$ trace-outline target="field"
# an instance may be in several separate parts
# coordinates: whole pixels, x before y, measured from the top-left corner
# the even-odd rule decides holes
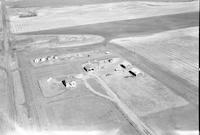
[[[73,89],[62,89],[60,93],[56,93],[59,89],[56,90],[56,84],[53,88],[47,87],[49,83],[45,83],[49,77],[56,78],[61,78],[57,80],[62,80],[62,78],[65,78],[71,74],[73,75],[83,72],[82,67],[80,67],[81,63],[88,60],[85,58],[81,59],[67,60],[63,63],[45,65],[38,67],[34,67],[30,61],[39,54],[44,51],[43,47],[39,52],[38,49],[34,50],[27,54],[27,50],[19,51],[18,56],[19,60],[19,64],[22,69],[20,72],[22,76],[22,81],[27,105],[24,109],[28,112],[27,114],[33,125],[38,126],[42,128],[46,128],[50,130],[61,130],[61,129],[66,131],[70,130],[86,132],[90,132],[94,131],[98,132],[102,132],[102,134],[126,134],[128,135],[133,133],[138,134],[136,129],[130,125],[126,118],[116,106],[110,101],[98,96],[93,93],[84,85],[83,81],[77,81],[77,87]],[[55,48],[61,52],[58,54],[73,54],[71,48],[61,48],[63,49]],[[55,53],[53,48],[52,50],[45,48],[47,52],[42,54],[50,55]],[[83,52],[78,53],[91,52],[91,49],[87,49]],[[89,58],[90,59],[95,58],[96,53]],[[74,53],[78,51],[80,47],[73,51]],[[101,47],[98,48],[102,51],[106,50]],[[74,65],[72,69],[71,65]],[[106,57],[102,55],[101,57]],[[46,80],[43,78],[47,78]]]
[[[26,0],[6,0],[8,1],[8,5],[12,7],[20,8],[29,7],[40,7],[49,6],[56,7],[66,5],[71,5],[69,6],[76,5],[92,4],[105,3],[118,2],[125,1],[129,1],[127,0],[86,0],[82,1],[76,0],[56,0],[58,1],[52,0],[42,0],[44,1],[36,0],[32,1]],[[130,0],[133,1],[141,1],[158,2],[190,2],[194,0]]]
[[[0,92],[1,90],[0,98],[3,104],[0,105],[0,134],[9,129],[13,129],[9,135],[35,134],[48,135],[60,135],[64,134],[71,135],[154,135],[197,135],[199,130],[198,111],[199,102],[198,79],[199,64],[198,60],[199,52],[198,30],[199,26],[199,0],[128,0],[72,0],[21,0],[17,1],[7,0],[6,5],[4,21],[8,18],[8,29],[12,32],[7,34],[10,43],[9,56],[9,60],[6,61],[9,66],[8,79],[4,76],[4,72],[0,73]],[[7,91],[4,84],[8,81],[9,90],[13,89],[15,91]],[[7,113],[10,116],[3,115]],[[3,39],[7,39],[6,35]]]
[[[161,68],[171,72],[179,76],[193,85],[198,86],[198,66],[199,68],[198,58],[199,54],[198,53],[199,46],[197,45],[199,44],[198,39],[198,27],[192,27],[194,28],[190,28],[177,30],[166,32],[155,34],[151,36],[137,37],[129,37],[122,39],[117,39],[110,42],[112,42],[124,47],[136,53],[161,66]]]
[[[25,119],[20,121],[22,125],[29,123],[30,125],[54,131],[59,130],[65,130],[66,132],[71,129],[74,131],[80,130],[84,132],[87,131],[99,131],[103,134],[107,134],[109,133],[114,135],[138,133],[144,128],[149,131],[158,132],[155,129],[165,130],[166,127],[161,127],[155,123],[158,120],[152,116],[157,115],[163,115],[163,112],[169,112],[168,115],[163,116],[163,123],[171,125],[166,129],[171,131],[175,129],[172,124],[165,120],[171,115],[176,115],[169,110],[177,109],[177,114],[184,108],[186,113],[181,114],[184,115],[188,115],[188,110],[195,115],[187,116],[188,123],[181,123],[182,119],[173,119],[176,124],[180,124],[180,126],[190,126],[195,129],[196,115],[194,112],[195,106],[175,92],[164,85],[157,80],[153,78],[145,71],[140,69],[143,74],[140,76],[134,76],[128,72],[133,68],[139,68],[132,63],[128,69],[119,68],[120,63],[130,63],[113,49],[105,47],[104,42],[94,45],[83,46],[46,48],[44,44],[40,44],[39,48],[35,47],[31,48],[21,47],[20,41],[16,44],[17,56],[19,64],[22,83],[25,97],[24,106],[18,106],[18,111],[23,113]],[[51,56],[57,54],[59,63],[54,60],[49,60],[53,62],[38,63],[37,67],[32,61],[36,58]],[[65,88],[61,81],[61,80],[76,81],[76,88]],[[90,72],[85,71],[83,67],[89,63],[94,69],[94,71]],[[32,38],[31,42],[36,42],[37,39]],[[135,124],[141,126],[139,129],[134,126]],[[129,124],[133,121],[133,125]],[[149,124],[153,122],[155,124]]]
[[[0,9],[0,34],[1,36],[2,28],[2,11]],[[0,7],[1,5],[1,0],[0,2]]]
[[[175,3],[143,2],[131,2],[129,1],[127,2],[106,3],[100,4],[96,4],[76,6],[57,7],[55,8],[49,7],[37,8],[30,8],[29,10],[37,13],[37,16],[22,18],[18,17],[20,12],[27,12],[27,9],[15,8],[8,8],[10,24],[12,33],[25,33],[52,29],[65,28],[77,26],[88,25],[100,23],[106,23],[110,22],[127,20],[138,19],[148,17],[153,17],[167,15],[186,13],[198,11],[198,5],[197,7],[198,2],[190,2],[186,4],[184,3]]]

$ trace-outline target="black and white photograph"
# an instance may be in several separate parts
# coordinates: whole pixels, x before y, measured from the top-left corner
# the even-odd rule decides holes
[[[0,0],[0,135],[199,135],[199,12],[199,0]]]

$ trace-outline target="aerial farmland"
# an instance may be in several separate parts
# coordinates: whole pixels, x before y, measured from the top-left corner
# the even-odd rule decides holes
[[[163,0],[129,0],[94,0],[88,1],[72,0],[46,0],[42,1],[36,0],[1,0],[0,18],[0,101],[0,134],[5,135],[120,135],[199,135],[199,118],[198,114],[199,98],[199,50],[199,1],[195,0]]]

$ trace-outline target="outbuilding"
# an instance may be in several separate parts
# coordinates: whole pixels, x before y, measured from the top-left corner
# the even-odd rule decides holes
[[[139,69],[135,67],[134,67],[130,69],[129,72],[130,74],[134,76],[138,76],[143,75],[143,72]]]
[[[89,64],[85,65],[83,68],[86,72],[93,71],[94,71],[94,68]]]
[[[123,61],[120,65],[122,68],[126,69],[130,69],[132,66],[132,64],[127,61]]]

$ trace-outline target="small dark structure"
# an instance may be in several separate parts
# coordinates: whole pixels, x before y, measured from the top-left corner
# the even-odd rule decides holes
[[[134,76],[136,76],[136,74],[134,72],[130,71],[129,72],[130,74]]]
[[[127,67],[125,65],[121,64],[120,65],[121,67],[125,69]]]
[[[143,73],[143,72],[137,68],[135,67],[131,69],[130,68],[129,72],[131,75],[136,76],[140,76],[141,75],[142,77]]]
[[[94,68],[89,65],[85,65],[83,68],[86,72],[93,71],[94,71]]]
[[[66,87],[66,81],[64,80],[62,80],[62,84]]]

